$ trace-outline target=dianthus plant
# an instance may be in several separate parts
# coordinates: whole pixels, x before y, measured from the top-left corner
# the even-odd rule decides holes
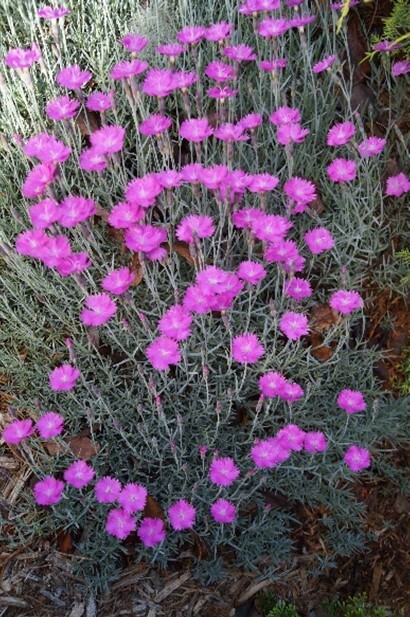
[[[370,133],[349,103],[343,32],[337,40],[326,35],[335,24],[335,12],[321,3],[299,12],[298,3],[272,2],[268,18],[262,1],[226,2],[224,10],[194,2],[186,14],[173,13],[172,28],[164,24],[168,12],[156,5],[137,9],[131,1],[103,4],[93,0],[79,4],[28,12],[20,22],[9,5],[13,34],[5,47],[2,73],[1,272],[2,358],[13,402],[2,425],[4,443],[20,452],[34,472],[23,506],[15,505],[8,515],[14,522],[25,509],[43,530],[69,529],[92,572],[100,568],[102,584],[115,574],[116,558],[123,550],[164,564],[199,537],[211,562],[234,549],[239,566],[261,572],[288,563],[293,551],[289,533],[303,506],[319,516],[324,548],[317,562],[359,547],[361,505],[353,501],[351,483],[386,468],[381,443],[400,440],[401,403],[380,392],[372,372],[378,354],[366,346],[364,327],[371,291],[363,285],[371,262],[389,245],[387,225],[378,226],[384,208],[399,213],[410,187],[405,168],[397,170],[401,191],[388,189],[398,180],[380,180],[388,155],[388,140]],[[35,531],[23,520],[12,529],[23,539]],[[285,509],[270,507],[277,493],[285,497]],[[136,11],[140,21],[130,24],[125,18]]]

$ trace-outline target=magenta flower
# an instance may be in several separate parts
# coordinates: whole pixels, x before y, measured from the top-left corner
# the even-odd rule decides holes
[[[67,237],[63,235],[55,236],[49,238],[47,244],[43,248],[42,253],[39,257],[47,266],[51,268],[56,267],[60,263],[61,259],[68,258],[71,254],[71,247],[69,241]]]
[[[264,214],[257,217],[251,224],[251,228],[257,238],[263,241],[270,242],[278,242],[282,240],[286,234],[294,225],[287,218],[280,215]]]
[[[138,529],[137,534],[143,544],[147,547],[152,547],[161,542],[165,539],[166,533],[164,523],[162,519],[156,518],[152,518],[148,517],[143,519]]]
[[[60,213],[58,221],[61,226],[68,228],[74,227],[79,223],[87,219],[96,214],[96,203],[91,199],[86,199],[85,197],[68,195],[61,203],[60,208]]]
[[[386,143],[386,140],[381,138],[375,137],[374,136],[366,139],[360,144],[359,143],[358,148],[360,155],[364,158],[368,158],[377,155],[381,153]]]
[[[113,125],[109,126],[106,126],[90,134],[90,141],[92,146],[95,151],[101,154],[109,154],[117,152],[122,149],[125,135],[125,129],[120,126]]]
[[[273,243],[269,245],[264,254],[264,259],[272,263],[278,262],[280,263],[289,260],[295,261],[299,256],[297,245],[294,241],[286,241],[279,237],[275,239]]]
[[[232,97],[236,95],[238,91],[237,89],[232,89],[227,86],[223,87],[216,87],[208,89],[206,92],[209,97],[212,98],[223,100]]]
[[[278,9],[280,6],[280,0],[245,0],[245,2],[239,7],[238,12],[245,15],[251,15],[256,16],[260,12],[270,11]]]
[[[403,61],[398,61],[393,64],[392,69],[392,75],[393,77],[397,77],[403,74],[406,74],[410,72],[410,61],[406,60],[401,60]]]
[[[204,37],[206,40],[214,42],[222,42],[231,36],[232,30],[234,26],[233,23],[228,23],[224,21],[216,24],[213,24],[205,30]]]
[[[139,129],[141,133],[145,136],[159,135],[171,127],[172,123],[171,119],[159,114],[153,114],[140,124]]]
[[[20,442],[32,434],[34,430],[33,423],[31,419],[26,419],[24,420],[16,420],[7,425],[2,432],[1,436],[5,443],[10,444],[16,444]]]
[[[303,278],[296,277],[292,277],[285,285],[285,295],[289,297],[293,298],[297,300],[302,300],[312,295],[312,289],[309,281]]]
[[[239,278],[248,282],[253,285],[257,285],[267,274],[265,268],[260,263],[256,262],[248,261],[243,261],[239,266],[237,273]]]
[[[198,183],[200,180],[200,176],[204,166],[199,163],[191,163],[181,168],[181,175],[185,182],[190,182],[194,184]]]
[[[35,427],[42,438],[47,440],[57,436],[61,434],[63,430],[64,423],[64,419],[61,415],[54,412],[49,412],[42,415],[37,421]]]
[[[288,62],[286,58],[282,58],[271,61],[263,60],[258,65],[261,70],[272,73],[272,75],[274,75],[278,69],[283,69],[287,67]]]
[[[316,15],[300,15],[300,16],[292,18],[288,23],[290,28],[295,27],[296,27],[303,30],[304,26],[314,22],[317,18]]]
[[[170,365],[177,365],[181,360],[181,355],[177,342],[167,336],[161,336],[154,340],[146,349],[146,354],[153,367],[157,370],[162,371],[166,371]]]
[[[244,129],[240,126],[232,123],[225,123],[220,125],[214,132],[214,137],[222,141],[229,142],[234,142],[245,141],[249,139],[249,135],[243,133]]]
[[[45,191],[48,185],[49,185],[53,182],[55,178],[56,166],[53,164],[39,164],[30,171],[22,187],[22,193],[25,198],[36,198],[42,195]]]
[[[59,502],[61,499],[64,488],[64,482],[58,480],[52,476],[46,476],[44,479],[36,483],[33,488],[34,497],[37,504],[42,505],[52,505]]]
[[[334,63],[338,57],[334,55],[330,55],[317,63],[313,66],[312,71],[317,74],[329,69]]]
[[[312,453],[323,452],[327,447],[327,441],[325,436],[322,432],[318,431],[316,432],[312,431],[310,432],[306,432],[304,438],[304,447],[306,451]]]
[[[65,481],[76,489],[80,489],[86,486],[93,479],[95,474],[94,469],[83,460],[79,460],[74,462],[64,471],[64,477]]]
[[[255,174],[248,177],[247,187],[250,192],[257,193],[264,193],[275,189],[279,183],[279,179],[273,175],[266,173],[261,174]],[[264,220],[262,214],[261,216],[261,220]]]
[[[96,498],[99,503],[111,503],[115,502],[118,498],[121,492],[122,487],[120,482],[116,479],[109,476],[105,476],[96,482],[94,489]]]
[[[386,188],[386,195],[399,197],[406,193],[410,191],[410,180],[404,173],[400,173],[395,176],[391,176],[387,179]]]
[[[339,123],[335,124],[328,132],[326,141],[327,145],[332,146],[337,146],[346,144],[353,136],[355,132],[355,127],[352,122],[348,122]]]
[[[279,396],[284,400],[290,403],[295,402],[304,396],[304,391],[302,387],[297,383],[286,380],[281,388]]]
[[[95,171],[99,172],[103,170],[107,167],[107,163],[106,158],[103,154],[97,151],[93,148],[90,148],[83,151],[79,158],[79,166],[82,170],[87,171]]]
[[[34,227],[38,229],[44,229],[49,227],[59,219],[60,215],[60,207],[53,199],[46,199],[39,202],[29,208],[29,217]]]
[[[150,96],[164,97],[169,95],[175,88],[172,70],[154,68],[148,72],[142,85],[142,91]]]
[[[135,519],[128,513],[120,508],[110,510],[107,518],[105,527],[107,532],[111,535],[123,541],[130,533],[136,529],[137,523]]]
[[[173,73],[173,77],[174,89],[176,90],[180,89],[182,92],[186,92],[188,88],[199,81],[199,77],[198,77],[197,73],[193,72],[178,71]]]
[[[106,294],[99,294],[88,296],[85,301],[86,309],[83,309],[80,316],[81,321],[86,325],[95,327],[105,323],[117,312],[117,307],[114,301]]]
[[[232,342],[232,356],[234,360],[242,364],[253,364],[259,360],[265,353],[265,349],[255,334],[244,334],[235,337]]]
[[[304,444],[305,432],[296,425],[290,424],[279,430],[277,434],[277,438],[279,442],[284,448],[289,450],[298,451],[302,450]]]
[[[212,305],[212,292],[202,286],[196,285],[191,285],[186,291],[184,296],[183,305],[186,309],[192,312],[199,314],[203,314],[210,310]]]
[[[183,53],[187,50],[187,46],[177,43],[171,43],[159,45],[156,49],[157,52],[168,57],[170,57],[171,61]]]
[[[42,18],[50,20],[55,20],[65,16],[71,13],[69,9],[63,6],[60,7],[44,6],[37,11],[37,15]]]
[[[38,158],[43,164],[53,164],[65,162],[69,157],[71,153],[71,148],[67,147],[63,142],[57,140],[53,135],[49,135],[46,133],[42,133],[29,139],[23,149],[26,156]]]
[[[63,364],[53,370],[49,376],[49,384],[52,390],[57,391],[67,391],[73,389],[76,381],[80,375],[80,371],[72,366],[68,364]]]
[[[159,248],[161,244],[165,242],[167,238],[167,230],[161,227],[154,227],[150,225],[139,225],[127,229],[125,233],[125,245],[131,250],[135,252],[140,252],[149,253]]]
[[[288,124],[298,124],[301,120],[301,116],[300,112],[298,108],[291,108],[287,106],[282,106],[275,110],[269,117],[269,121],[273,124],[277,126]]]
[[[114,100],[113,99],[114,94],[114,90],[110,90],[109,93],[106,93],[98,91],[93,92],[87,99],[86,104],[86,108],[92,111],[101,112],[106,111],[113,107]]]
[[[116,80],[129,79],[133,77],[137,76],[145,72],[148,68],[148,63],[135,58],[134,60],[130,61],[126,61],[124,60],[114,65],[109,75],[112,80]]]
[[[126,512],[131,514],[138,511],[142,511],[145,507],[148,493],[145,487],[141,485],[132,483],[127,483],[124,487],[119,495],[117,500],[124,510]]]
[[[256,60],[257,57],[252,47],[243,44],[239,44],[234,46],[228,46],[222,49],[222,54],[226,57],[237,62],[246,62]]]
[[[336,158],[327,168],[327,173],[330,179],[335,182],[342,183],[356,179],[356,163],[342,158]]]
[[[164,188],[169,190],[173,188],[178,187],[182,184],[183,179],[181,173],[175,170],[171,169],[156,173],[156,177],[160,185]]]
[[[56,98],[49,102],[45,108],[46,114],[49,118],[56,121],[65,120],[75,117],[77,113],[80,106],[80,102],[72,99],[68,96],[64,95]]]
[[[281,396],[284,388],[287,382],[286,378],[280,373],[271,371],[267,373],[259,378],[259,388],[263,395],[269,398],[273,398],[275,396]]]
[[[104,290],[116,295],[120,295],[126,292],[133,282],[136,276],[131,272],[129,268],[124,267],[117,270],[112,271],[106,276],[104,278],[101,285]]]
[[[144,177],[135,179],[127,185],[125,195],[127,200],[132,203],[142,207],[147,208],[154,204],[156,198],[163,190],[163,188],[160,184],[155,174],[151,173],[144,176]]]
[[[148,39],[146,37],[136,34],[129,34],[125,36],[121,39],[122,45],[129,51],[135,53],[142,51],[146,47],[148,43]]]
[[[347,450],[344,456],[344,461],[349,468],[354,472],[358,472],[371,466],[371,459],[369,450],[359,447],[361,446],[351,445]]]
[[[30,68],[33,64],[41,58],[41,55],[38,49],[33,44],[33,47],[28,49],[17,48],[9,51],[6,55],[4,59],[5,64],[11,68],[16,69],[26,69]]]
[[[232,458],[228,457],[222,457],[220,458],[214,458],[211,463],[210,468],[209,475],[211,482],[219,486],[230,486],[239,477],[240,473],[239,469]]]
[[[134,204],[126,202],[119,202],[113,209],[108,218],[108,223],[113,227],[119,229],[125,229],[131,227],[136,223],[143,219],[145,212],[143,208]]]
[[[92,75],[89,71],[82,71],[78,65],[73,65],[61,70],[57,75],[56,80],[59,86],[72,90],[76,90],[81,88],[90,80]]]
[[[205,70],[205,75],[218,82],[222,83],[234,78],[235,75],[233,67],[223,62],[218,61],[214,61],[207,66]]]
[[[244,130],[249,130],[253,131],[253,130],[261,125],[263,121],[262,115],[257,113],[250,113],[242,118],[237,122],[237,126],[240,126]]]
[[[56,264],[55,267],[59,274],[64,277],[69,276],[74,273],[83,271],[92,265],[92,263],[88,256],[84,251],[79,253],[73,253],[66,257],[59,259]]]
[[[358,292],[342,290],[338,290],[332,294],[329,303],[332,309],[336,310],[343,314],[348,314],[363,307],[363,300]]]
[[[279,328],[284,335],[291,340],[294,341],[309,333],[308,319],[306,315],[290,311],[285,313],[282,317],[279,322]]]
[[[258,218],[262,219],[266,214],[260,210],[256,208],[244,208],[232,213],[232,217],[233,223],[237,228],[244,229],[250,229]]]
[[[205,36],[206,28],[202,26],[186,26],[178,33],[177,37],[180,42],[184,44],[196,44],[200,42]]]
[[[291,450],[285,447],[278,438],[270,438],[257,442],[251,449],[251,457],[255,465],[260,469],[273,468],[288,459],[291,455]]]
[[[218,523],[231,523],[235,520],[236,516],[236,509],[234,505],[230,502],[224,499],[219,499],[213,503],[210,509],[211,514],[214,520]]]
[[[284,185],[284,190],[289,199],[297,203],[296,204],[305,206],[315,200],[317,196],[316,193],[316,189],[315,185],[311,182],[307,180],[303,179],[299,177],[291,177]]]
[[[188,215],[181,220],[176,230],[176,235],[179,240],[187,242],[191,244],[195,242],[195,237],[202,238],[210,237],[214,234],[215,230],[212,218],[208,216],[194,215]]]
[[[288,21],[284,19],[266,18],[259,23],[258,30],[259,35],[265,38],[275,38],[282,35],[284,33],[289,29],[290,25]]]
[[[278,142],[282,145],[287,145],[291,143],[300,143],[304,142],[306,136],[310,133],[310,129],[302,129],[301,125],[296,123],[290,123],[278,126],[277,133],[277,138]]]
[[[343,389],[339,394],[337,400],[337,404],[349,414],[357,413],[363,411],[367,408],[367,405],[363,395],[360,391],[356,391],[347,389]]]
[[[208,168],[202,168],[199,173],[199,178],[202,183],[206,187],[211,190],[217,190],[221,185],[225,179],[228,173],[228,168],[224,165],[215,165]]]
[[[390,52],[398,49],[402,47],[402,44],[398,43],[396,45],[393,41],[384,40],[372,46],[375,51],[386,52]]]
[[[186,501],[181,499],[172,505],[168,510],[168,516],[170,520],[171,526],[174,530],[179,531],[192,528],[195,523],[196,512],[196,508]]]
[[[189,312],[182,305],[175,305],[168,308],[158,323],[158,330],[165,336],[175,340],[176,341],[181,341],[187,339],[191,333],[191,329],[192,317]]]
[[[319,254],[327,250],[334,248],[335,244],[332,236],[330,232],[325,228],[321,227],[309,231],[305,233],[304,238],[306,243],[313,254]]]
[[[180,135],[181,137],[193,142],[198,143],[204,140],[208,137],[213,134],[213,129],[209,124],[207,118],[201,118],[197,119],[192,119],[183,121],[180,128]]]

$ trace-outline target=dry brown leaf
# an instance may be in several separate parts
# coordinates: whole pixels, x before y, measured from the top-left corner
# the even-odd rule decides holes
[[[68,531],[60,530],[57,534],[57,546],[59,551],[63,553],[68,554],[73,551],[73,543],[71,534]]]
[[[52,457],[58,453],[66,453],[70,450],[78,458],[82,460],[88,460],[94,456],[99,448],[94,444],[88,436],[90,431],[86,428],[85,430],[74,436],[68,439],[68,441],[56,442],[51,441],[44,444],[46,449]]]
[[[310,340],[312,348],[312,354],[318,361],[328,361],[332,356],[334,351],[335,343],[328,346],[323,346],[323,333],[337,323],[340,318],[332,309],[328,304],[318,304],[311,310],[310,317],[310,325],[311,327]]]
[[[148,494],[146,505],[143,512],[145,517],[155,518],[159,518],[165,521],[165,516],[164,512],[157,501],[152,497]]]
[[[132,258],[131,262],[130,267],[131,272],[135,275],[135,278],[132,284],[132,286],[137,286],[142,282],[143,278],[143,272],[141,264],[139,260],[138,255],[139,254],[135,253]]]
[[[177,241],[173,243],[172,248],[180,255],[191,265],[195,265],[195,261],[193,257],[189,248],[189,243]],[[166,242],[165,246],[169,254],[171,249],[170,245]]]

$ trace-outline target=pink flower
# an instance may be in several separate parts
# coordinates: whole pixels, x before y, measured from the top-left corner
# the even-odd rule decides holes
[[[87,99],[86,104],[86,108],[92,111],[102,112],[107,110],[113,107],[113,100],[114,90],[110,90],[109,94],[98,91],[93,92]]]
[[[41,55],[37,48],[33,46],[34,47],[27,49],[17,48],[9,51],[6,55],[4,59],[5,64],[11,68],[16,69],[26,69],[30,68],[33,64],[41,58]]]
[[[179,531],[192,528],[195,524],[196,508],[186,501],[181,499],[172,505],[168,510],[168,516],[170,520],[172,528],[177,531]]]
[[[272,75],[274,75],[278,69],[283,69],[287,67],[288,62],[286,58],[282,58],[271,61],[264,60],[259,63],[259,68],[264,71],[272,73]]]
[[[180,42],[186,44],[196,44],[200,42],[205,36],[206,28],[202,26],[186,26],[178,33],[177,37]]]
[[[36,503],[40,505],[52,505],[59,502],[61,499],[64,488],[64,482],[58,480],[52,476],[46,476],[44,479],[36,483],[33,488],[34,495]]]
[[[187,47],[181,44],[177,43],[171,43],[159,45],[156,49],[157,52],[163,55],[167,56],[171,58],[171,60],[176,58],[187,50]]]
[[[282,399],[287,401],[287,402],[291,403],[295,402],[304,396],[304,390],[299,384],[285,380],[284,384],[281,387],[279,395]]]
[[[295,260],[299,255],[296,243],[293,241],[287,241],[277,238],[275,242],[269,245],[269,246],[265,251],[264,255],[264,259],[272,263],[279,262],[284,262],[289,259]]]
[[[216,42],[221,42],[230,37],[234,26],[233,23],[228,23],[224,21],[216,24],[213,24],[205,30],[204,37],[206,40]]]
[[[366,402],[363,395],[360,391],[356,391],[347,389],[343,389],[339,394],[337,400],[337,404],[349,414],[357,413],[363,411],[367,408]]]
[[[8,444],[16,444],[20,442],[32,434],[34,430],[33,423],[31,419],[26,419],[24,420],[16,420],[7,425],[4,429],[1,435],[2,439]]]
[[[332,309],[336,310],[343,314],[348,314],[363,307],[363,300],[358,292],[342,290],[338,290],[332,294],[329,303]]]
[[[108,218],[108,223],[113,227],[119,229],[124,229],[132,227],[136,223],[143,219],[145,212],[143,208],[134,204],[126,202],[119,202],[113,209]]]
[[[251,449],[251,457],[256,466],[261,469],[271,468],[275,467],[289,458],[291,454],[291,450],[283,445],[278,438],[271,438],[257,442]]]
[[[115,302],[106,294],[99,294],[88,296],[85,301],[85,304],[87,308],[82,310],[80,318],[85,325],[94,326],[98,326],[105,323],[116,313],[117,309]]]
[[[45,199],[30,207],[29,210],[29,217],[34,227],[38,229],[44,229],[49,227],[59,219],[60,213],[59,205],[53,199]]]
[[[330,179],[335,182],[341,183],[353,180],[356,178],[356,163],[342,158],[336,158],[327,168],[327,173]]]
[[[158,518],[152,518],[148,517],[143,519],[137,532],[138,536],[144,545],[148,547],[152,547],[161,542],[165,539],[166,533],[163,520]]]
[[[35,427],[40,435],[44,439],[50,439],[57,436],[61,434],[63,430],[64,420],[63,416],[59,414],[53,412],[49,412],[42,415],[37,421]]]
[[[74,253],[66,257],[57,260],[55,267],[59,274],[64,277],[69,276],[74,273],[83,271],[92,265],[92,264],[86,252],[81,252],[79,253]]]
[[[396,44],[394,42],[386,40],[384,40],[372,46],[374,47],[372,48],[377,51],[384,52],[389,52],[400,48],[403,46],[400,43]]]
[[[136,529],[137,524],[135,519],[130,515],[132,514],[125,512],[123,509],[119,508],[110,511],[107,518],[105,527],[107,532],[111,535],[123,541],[130,533]]]
[[[353,136],[355,132],[355,127],[352,122],[336,123],[328,132],[326,141],[327,145],[332,146],[337,146],[346,144]]]
[[[222,83],[234,78],[234,70],[232,66],[223,62],[218,61],[214,61],[207,66],[205,70],[205,75],[218,82]]]
[[[283,389],[288,381],[286,379],[281,373],[272,371],[265,374],[259,378],[259,388],[263,395],[269,398],[273,398],[275,396],[281,396]]]
[[[210,98],[213,98],[223,100],[232,97],[236,95],[238,91],[237,89],[232,89],[227,86],[223,87],[214,87],[207,90],[206,93]]]
[[[406,60],[401,60],[403,61],[398,61],[393,64],[392,69],[392,76],[395,77],[399,76],[403,74],[406,74],[410,72],[410,61]]]
[[[299,177],[291,177],[284,185],[284,190],[287,196],[298,205],[306,205],[310,203],[317,198],[315,185],[311,182],[307,180],[303,179]]]
[[[153,114],[140,124],[139,129],[141,133],[145,136],[159,135],[171,127],[172,123],[171,119],[159,114]]]
[[[306,243],[313,254],[319,254],[334,247],[335,245],[333,238],[329,231],[325,228],[316,228],[305,233],[304,238]]]
[[[240,126],[236,125],[232,123],[225,123],[220,125],[214,132],[214,137],[222,141],[229,142],[234,142],[245,141],[249,139],[249,135],[243,133],[244,129]]]
[[[224,165],[214,165],[213,167],[203,168],[199,173],[199,179],[207,188],[211,190],[215,190],[219,188],[225,179],[228,173],[228,168]]]
[[[279,430],[277,434],[277,438],[279,442],[284,448],[289,450],[298,451],[302,450],[304,444],[305,432],[296,425],[290,424]]]
[[[73,90],[79,89],[83,87],[91,78],[91,73],[88,71],[82,71],[78,65],[73,65],[61,70],[57,75],[56,80],[59,85],[68,89]]]
[[[301,116],[300,112],[298,108],[291,108],[287,106],[282,106],[275,110],[269,117],[269,121],[273,124],[277,126],[288,124],[293,124],[301,122]]]
[[[313,66],[312,71],[317,74],[329,69],[334,63],[336,60],[337,56],[335,55],[330,55],[317,63]]]
[[[304,26],[314,22],[317,18],[316,15],[301,15],[297,17],[295,17],[289,21],[289,28],[296,27],[303,30]]]
[[[197,285],[191,285],[186,291],[184,296],[183,305],[186,309],[192,312],[199,314],[203,314],[210,310],[212,305],[212,292],[204,287]]]
[[[232,355],[233,359],[242,364],[253,364],[259,360],[264,355],[265,351],[264,346],[260,344],[258,337],[254,334],[244,334],[235,337],[232,342]]]
[[[86,486],[93,479],[95,474],[94,469],[83,460],[79,460],[74,462],[64,471],[64,477],[65,481],[76,489],[80,489]]]
[[[280,6],[280,0],[245,0],[245,2],[239,7],[238,12],[242,14],[256,16],[260,12],[270,11],[278,9]]]
[[[275,189],[279,183],[279,179],[278,178],[267,173],[261,174],[256,174],[249,176],[249,180],[247,183],[247,187],[250,192],[257,193],[264,193]]]
[[[163,171],[156,173],[156,177],[160,185],[164,188],[169,190],[173,188],[178,187],[182,184],[183,179],[181,174],[175,170],[171,169]]]
[[[80,377],[80,371],[72,366],[68,364],[63,364],[53,370],[49,376],[49,384],[52,390],[57,391],[67,391],[72,389],[75,385],[76,380]]]
[[[26,156],[38,158],[43,164],[53,164],[65,162],[69,157],[71,153],[71,148],[68,147],[63,143],[57,140],[53,135],[49,135],[46,133],[42,133],[29,139],[23,149]]]
[[[391,176],[387,179],[386,188],[386,195],[399,197],[406,193],[410,191],[410,181],[403,172],[395,176]]]
[[[155,174],[151,173],[146,175],[142,178],[138,178],[130,182],[127,186],[125,194],[127,200],[132,203],[144,207],[142,208],[147,208],[154,204],[156,197],[163,191],[163,187],[160,184]]]
[[[280,215],[268,214],[262,214],[253,221],[251,225],[252,230],[257,238],[263,241],[272,242],[280,241],[293,226],[293,225],[287,218]]]
[[[287,145],[291,143],[300,143],[304,142],[306,136],[310,133],[309,129],[302,129],[301,125],[296,123],[290,123],[278,126],[277,133],[277,138],[278,142],[282,145]]]
[[[232,213],[232,217],[233,223],[237,228],[244,229],[250,229],[256,220],[265,216],[265,213],[260,210],[256,208],[244,208]]]
[[[242,118],[237,122],[237,126],[240,126],[244,130],[249,130],[253,131],[253,130],[261,125],[263,121],[262,115],[257,113],[250,113]]]
[[[60,263],[61,259],[68,258],[71,254],[71,247],[68,238],[62,235],[59,235],[48,238],[48,242],[43,248],[42,253],[39,257],[47,266],[51,268],[56,266]]]
[[[248,282],[253,285],[257,285],[266,275],[266,271],[262,264],[255,262],[249,261],[245,261],[240,264],[237,274],[239,278]]]
[[[51,119],[56,121],[65,120],[75,117],[77,113],[80,106],[80,102],[72,99],[68,96],[64,95],[56,98],[49,102],[46,107],[45,111],[47,116]]]
[[[285,313],[282,317],[279,322],[279,328],[284,335],[291,340],[294,341],[309,333],[308,319],[306,315],[297,313],[291,311]]]
[[[195,242],[195,237],[202,238],[211,237],[215,231],[212,218],[208,216],[194,215],[190,215],[183,218],[180,222],[176,230],[176,235],[179,240],[187,242],[191,244]]]
[[[122,44],[128,51],[136,53],[142,51],[146,47],[148,43],[148,39],[146,37],[136,34],[128,34],[122,38],[121,41]]]
[[[134,60],[130,61],[126,61],[124,60],[114,65],[110,73],[109,72],[109,77],[113,80],[129,79],[129,78],[137,76],[145,72],[148,68],[148,63],[135,58]]]
[[[154,227],[150,225],[139,225],[127,229],[125,233],[125,245],[131,250],[135,252],[140,252],[149,253],[159,248],[161,244],[165,242],[167,238],[167,230],[161,227]]]
[[[126,292],[133,282],[136,276],[126,267],[124,267],[117,270],[112,271],[106,276],[104,278],[102,282],[102,288],[106,291],[110,292],[116,295],[120,295]]]
[[[121,492],[122,487],[120,482],[116,479],[109,476],[105,476],[96,482],[94,489],[96,498],[99,503],[111,503],[115,502],[118,498]]]
[[[55,20],[63,17],[71,13],[69,9],[63,6],[59,7],[46,6],[41,8],[37,11],[37,15],[42,18],[50,20]]]
[[[360,144],[358,146],[359,154],[364,158],[372,157],[381,153],[386,143],[386,140],[381,138],[375,137],[374,136],[366,139]]]
[[[344,456],[344,461],[349,468],[354,472],[358,472],[362,470],[371,466],[371,459],[369,450],[359,447],[361,446],[351,445],[347,450]]]
[[[181,356],[177,342],[167,336],[162,336],[154,340],[146,349],[146,354],[153,367],[157,370],[162,371],[166,371],[170,365],[177,365],[181,360]]]
[[[325,436],[322,432],[318,431],[316,432],[306,432],[304,438],[304,447],[306,451],[312,453],[321,452],[327,449],[327,441]]]
[[[312,295],[312,289],[309,281],[303,278],[293,277],[286,283],[285,288],[285,295],[289,297],[293,298],[297,300],[302,300]]]
[[[284,19],[266,18],[259,23],[258,30],[258,34],[266,38],[274,38],[280,36],[284,33],[289,29],[290,25],[288,21]]]
[[[219,458],[214,458],[211,463],[210,468],[209,475],[211,482],[219,486],[230,486],[240,476],[240,471],[232,458],[228,457],[223,457]]]
[[[181,137],[193,142],[198,143],[204,140],[211,135],[212,135],[213,131],[206,118],[199,118],[197,119],[192,119],[183,121],[180,127],[180,135]]]
[[[79,158],[79,166],[81,170],[88,171],[95,171],[99,172],[103,170],[107,167],[107,162],[105,156],[101,153],[97,151],[93,148],[89,148],[82,152]]]
[[[226,57],[237,62],[245,62],[253,60],[256,60],[256,55],[251,47],[243,44],[239,44],[234,46],[228,46],[222,49],[222,54]]]
[[[167,310],[159,321],[158,328],[161,334],[177,341],[181,341],[187,339],[191,333],[191,329],[192,317],[188,311],[182,305],[174,305]]]
[[[120,126],[112,125],[110,126],[106,126],[90,134],[90,142],[95,152],[102,154],[109,154],[119,152],[123,147],[125,133],[125,129]]]
[[[86,199],[85,197],[68,195],[61,203],[60,208],[60,215],[58,221],[63,227],[69,228],[74,227],[79,223],[87,219],[96,214],[96,203],[91,199]]]
[[[138,511],[142,511],[145,507],[148,493],[145,487],[141,485],[132,483],[127,483],[124,487],[119,495],[118,500],[119,504],[123,507],[124,511],[129,513],[133,513]]]
[[[167,69],[161,69],[155,68],[148,72],[142,85],[142,91],[150,96],[164,97],[170,94],[174,89],[173,72]]]
[[[56,169],[55,165],[51,164],[39,164],[30,171],[22,188],[22,193],[25,198],[36,198],[42,195],[45,191],[48,185],[54,181]]]
[[[236,509],[234,505],[230,502],[224,499],[219,499],[213,503],[210,509],[211,514],[214,519],[217,523],[231,523],[235,520],[236,516]]]

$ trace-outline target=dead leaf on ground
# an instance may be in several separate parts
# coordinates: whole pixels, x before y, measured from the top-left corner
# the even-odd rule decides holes
[[[137,286],[142,282],[143,278],[143,272],[141,264],[137,253],[135,253],[132,258],[131,261],[130,268],[131,272],[135,275],[135,278],[132,284],[132,286]]]
[[[84,431],[68,439],[68,441],[51,441],[44,444],[46,449],[51,456],[58,454],[66,454],[70,449],[72,453],[79,459],[87,461],[95,455],[98,450],[98,446],[89,438],[89,430],[85,429]]]
[[[310,327],[311,325],[310,341],[312,348],[312,354],[318,361],[327,361],[332,357],[336,343],[332,343],[328,346],[323,345],[324,337],[323,333],[337,323],[340,318],[327,304],[318,304],[311,310],[310,317]]]
[[[59,551],[63,553],[68,554],[73,551],[73,542],[71,534],[68,532],[63,530],[59,530],[61,531],[57,533],[57,546]]]
[[[157,500],[155,500],[152,496],[148,495],[146,505],[143,512],[145,517],[154,518],[159,518],[165,521],[165,514],[159,504]]]
[[[195,265],[195,260],[192,255],[188,243],[177,241],[173,243],[172,248],[175,251],[187,261],[191,265]],[[165,247],[169,254],[171,250],[171,246],[166,242]]]

